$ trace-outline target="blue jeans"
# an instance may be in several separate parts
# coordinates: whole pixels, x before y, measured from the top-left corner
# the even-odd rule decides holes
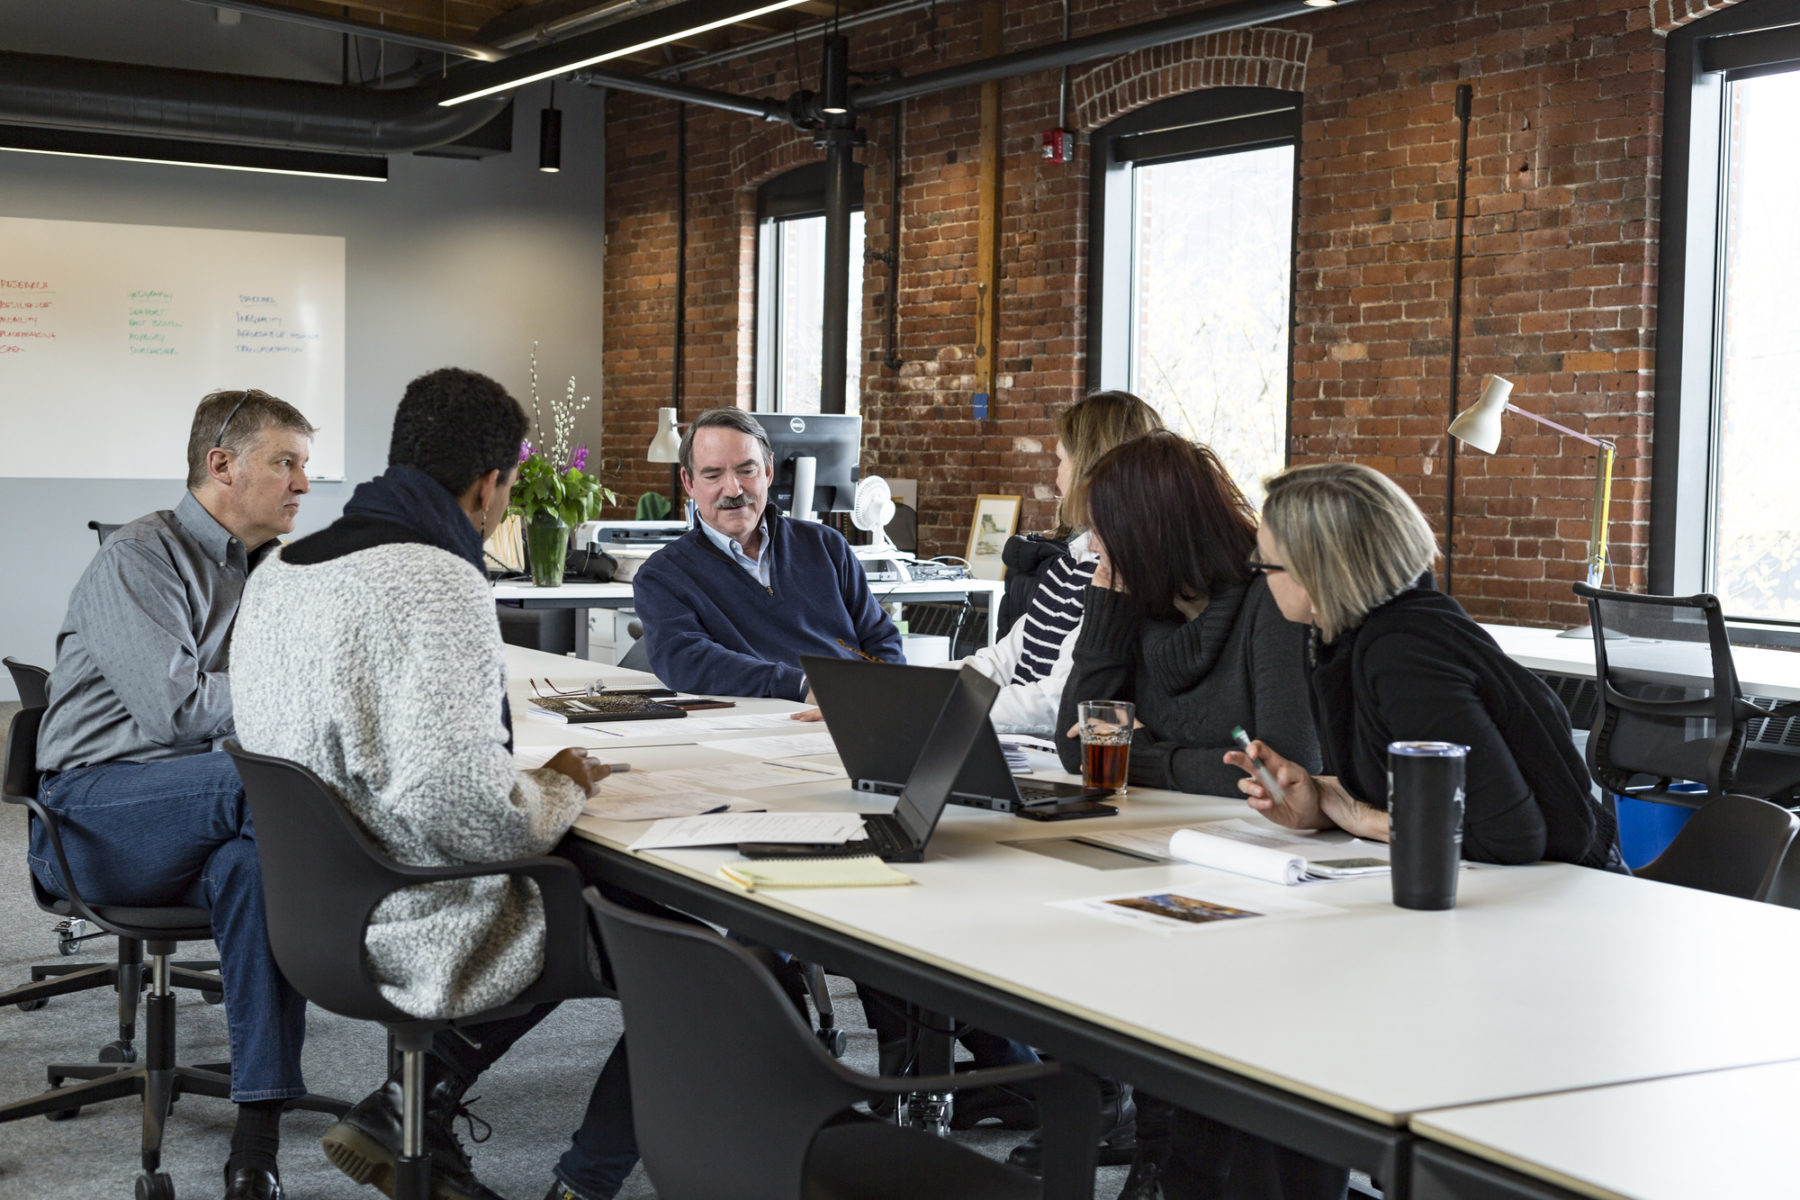
[[[88,903],[135,906],[184,905],[207,908],[220,955],[231,1056],[232,1101],[239,1103],[297,1097],[306,1094],[300,1064],[305,1028],[305,1001],[277,969],[268,939],[259,859],[241,781],[228,754],[208,753],[178,759],[102,764],[46,776],[39,789],[39,800],[57,816],[64,850],[80,894]],[[45,830],[35,822],[28,857],[35,877],[51,893],[66,895]]]

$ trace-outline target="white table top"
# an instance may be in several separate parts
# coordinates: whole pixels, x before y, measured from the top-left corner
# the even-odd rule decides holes
[[[1800,1062],[1787,1062],[1420,1114],[1411,1127],[1424,1137],[1580,1194],[1608,1200],[1693,1200],[1697,1197],[1776,1197],[1796,1194],[1793,1132],[1800,1127]],[[1771,1023],[1741,1006],[1734,1013],[1692,1014],[1693,1024],[1723,1018],[1761,1027]]]
[[[900,866],[919,887],[757,893],[756,901],[1277,1087],[1393,1127],[1426,1110],[1800,1057],[1800,1022],[1695,1020],[1696,1014],[1740,1011],[1746,997],[1785,997],[1800,989],[1800,956],[1770,951],[1800,939],[1800,912],[1558,864],[1467,870],[1456,910],[1430,914],[1394,908],[1385,877],[1287,889],[1182,865],[1099,870],[999,843],[1248,814],[1240,801],[1134,791],[1119,818],[1052,826],[955,806],[946,813],[923,863]],[[1050,902],[1185,884],[1252,904],[1259,895],[1295,896],[1341,909],[1324,915],[1226,922],[1169,937],[1049,906]],[[742,760],[676,731],[623,740],[528,720],[517,722],[521,744],[578,743],[628,755],[635,770]],[[780,807],[886,810],[893,802],[830,783],[780,791]],[[713,875],[727,850],[695,850],[647,855],[666,869],[733,888]],[[614,847],[630,843],[642,827],[583,816],[578,833]],[[780,711],[785,701],[750,701],[740,711]]]
[[[1556,630],[1487,623],[1481,623],[1510,657],[1532,670],[1589,678],[1595,675],[1595,654],[1591,637],[1565,638]],[[1800,699],[1800,652],[1735,646],[1732,655],[1744,695],[1785,700]],[[1650,639],[1626,639],[1643,643]]]
[[[565,583],[553,588],[540,588],[528,583],[504,582],[491,585],[495,600],[523,600],[590,601],[596,605],[631,599],[633,586],[627,582],[603,583]],[[1004,593],[1004,582],[996,580],[962,579],[958,580],[925,580],[900,583],[870,583],[870,589],[878,603],[915,596],[951,593],[986,593],[993,597]]]

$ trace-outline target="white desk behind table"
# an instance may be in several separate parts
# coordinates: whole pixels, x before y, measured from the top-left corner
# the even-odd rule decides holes
[[[1591,637],[1569,638],[1552,629],[1531,628],[1483,622],[1481,626],[1492,635],[1507,655],[1532,671],[1590,679],[1596,677],[1596,659]],[[1800,699],[1800,652],[1748,647],[1733,647],[1732,657],[1744,695],[1785,700]],[[1630,642],[1647,642],[1651,639],[1626,639]]]
[[[492,588],[495,603],[526,610],[562,610],[571,614],[569,623],[550,633],[558,650],[584,659],[588,657],[588,610],[595,608],[619,609],[631,607],[633,594],[631,583],[565,583],[558,587],[540,588],[528,583],[496,583]],[[960,580],[926,580],[901,583],[870,583],[871,592],[878,603],[889,604],[933,601],[957,602],[985,596],[987,644],[992,645],[998,638],[998,608],[1005,584],[999,580],[964,579]]]
[[[1408,1117],[1421,1111],[1800,1058],[1800,1024],[1694,1019],[1737,1010],[1744,996],[1787,996],[1800,989],[1800,958],[1771,951],[1800,937],[1800,913],[1560,864],[1466,870],[1456,910],[1431,914],[1394,908],[1385,877],[1286,889],[1189,866],[1144,864],[1108,871],[1027,851],[1008,842],[1248,814],[1240,801],[1135,790],[1116,819],[1050,826],[954,805],[945,815],[923,863],[900,866],[919,887],[746,893],[715,875],[728,850],[626,852],[642,827],[584,815],[575,832],[593,845],[592,866],[626,887],[1047,1050],[1280,1141],[1393,1180]],[[1167,936],[1051,906],[1057,901],[1178,887],[1254,909],[1257,899],[1297,897],[1331,907],[1319,915],[1222,922]],[[828,782],[760,794],[783,808],[885,810],[893,801]],[[672,730],[659,749],[648,736],[629,752],[635,770],[733,758],[708,744],[676,746]],[[520,721],[521,737],[548,744],[559,727]]]

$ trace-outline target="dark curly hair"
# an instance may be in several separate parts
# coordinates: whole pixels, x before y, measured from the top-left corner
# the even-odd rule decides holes
[[[504,474],[517,466],[529,421],[521,405],[499,384],[483,374],[456,368],[443,368],[415,378],[407,387],[395,415],[388,457],[389,466],[404,465],[420,469],[458,497],[486,472],[497,469]]]

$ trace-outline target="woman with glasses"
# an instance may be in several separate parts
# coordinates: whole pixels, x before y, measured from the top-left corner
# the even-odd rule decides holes
[[[1292,468],[1270,479],[1256,562],[1284,616],[1310,632],[1309,692],[1326,773],[1317,774],[1271,734],[1249,748],[1286,790],[1286,802],[1278,804],[1253,777],[1237,781],[1253,807],[1278,823],[1298,828],[1342,828],[1364,838],[1388,840],[1386,746],[1396,740],[1441,740],[1469,746],[1462,857],[1484,863],[1527,863],[1548,859],[1598,867],[1618,866],[1616,823],[1594,798],[1585,764],[1570,736],[1567,712],[1545,683],[1506,655],[1453,599],[1436,590],[1429,569],[1437,550],[1430,528],[1412,500],[1387,476],[1357,463],[1329,463]],[[1248,755],[1231,751],[1224,759],[1244,771],[1251,768]]]
[[[1079,703],[1105,699],[1134,701],[1138,721],[1129,756],[1130,784],[1211,794],[1232,794],[1239,774],[1222,760],[1236,725],[1291,748],[1297,762],[1318,762],[1306,699],[1303,632],[1284,619],[1267,586],[1248,566],[1257,537],[1254,510],[1210,449],[1163,431],[1120,445],[1103,456],[1076,489],[1076,500],[1101,556],[1084,598],[1085,615],[1058,716],[1059,748],[1066,769],[1079,772],[1081,748],[1074,724]]]

